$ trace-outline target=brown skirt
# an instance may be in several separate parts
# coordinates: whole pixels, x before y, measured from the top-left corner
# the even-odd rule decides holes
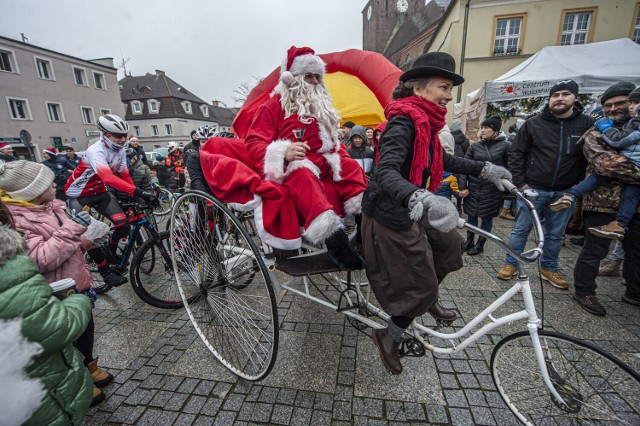
[[[439,232],[429,225],[425,219],[421,224],[414,223],[408,231],[398,231],[387,228],[363,213],[362,224],[362,234],[364,257],[367,264],[366,273],[375,295],[385,312],[392,316],[418,317],[427,312],[428,308],[438,300],[438,283],[449,273],[462,267],[462,251],[463,241],[456,230],[446,233]]]

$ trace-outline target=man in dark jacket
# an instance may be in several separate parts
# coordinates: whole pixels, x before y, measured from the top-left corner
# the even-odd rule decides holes
[[[554,212],[548,206],[561,197],[565,191],[583,179],[585,175],[586,161],[582,152],[582,144],[581,136],[593,125],[593,119],[582,112],[583,108],[577,100],[578,86],[573,80],[566,80],[556,83],[550,90],[548,104],[540,114],[527,120],[520,129],[510,152],[509,169],[513,176],[513,183],[521,189],[533,188],[539,193],[539,199],[532,201],[539,215],[545,214],[545,247],[541,260],[540,277],[559,289],[568,289],[568,283],[559,273],[558,259],[566,226],[572,214],[572,208]],[[524,202],[517,200],[516,221],[509,240],[510,246],[520,252],[524,250],[529,233],[532,227],[532,221]],[[517,273],[516,259],[507,254],[504,265],[498,273],[498,278],[507,280]]]
[[[136,136],[132,135],[129,139],[129,148],[134,150],[135,152],[139,158],[145,165],[150,166],[149,162],[147,158],[143,147],[139,145],[139,140]]]
[[[75,167],[75,165],[63,157],[59,157],[54,148],[45,148],[42,153],[45,160],[41,163],[53,171],[55,177],[54,181],[56,184],[56,198],[63,201],[67,199],[65,194],[64,187],[70,175]]]
[[[0,160],[4,161],[5,162],[16,161],[17,159],[13,154],[13,148],[9,144],[4,142],[0,142]]]
[[[344,138],[343,136],[342,143],[347,147],[349,147],[351,142],[350,139],[351,134],[352,130],[355,125],[356,124],[350,121],[346,121],[343,125],[342,127]]]
[[[596,279],[600,263],[608,253],[611,239],[602,238],[586,232],[585,241],[574,268],[574,279],[575,293],[573,297],[583,309],[597,316],[605,316],[607,312],[596,297]],[[594,127],[585,135],[584,150],[589,162],[589,170],[627,184],[640,184],[640,169],[622,157],[612,148],[605,143],[598,143],[603,135]],[[623,275],[627,284],[622,300],[627,303],[640,306],[640,209],[636,213],[629,224],[623,241],[624,253],[624,262]],[[599,187],[583,198],[583,219],[586,227],[595,227],[607,224],[613,220],[620,201],[620,183],[611,183]],[[608,88],[601,96],[601,102],[605,116],[614,120],[614,126],[621,127],[630,119],[628,97],[635,85],[628,82],[619,82]]]
[[[76,154],[74,148],[70,146],[65,146],[64,149],[66,154],[64,158],[66,160],[67,160],[70,165],[73,165],[73,168],[77,167],[81,160],[81,157]]]

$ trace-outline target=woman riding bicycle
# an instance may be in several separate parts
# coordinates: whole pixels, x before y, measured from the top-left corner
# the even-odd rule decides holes
[[[444,170],[472,175],[480,175],[502,189],[500,179],[512,177],[507,170],[489,163],[468,160],[444,153],[437,133],[445,124],[446,105],[452,98],[452,88],[465,80],[455,73],[455,59],[445,52],[425,53],[417,59],[411,69],[401,75],[399,84],[393,94],[394,101],[384,111],[389,121],[380,141],[380,160],[363,197],[362,237],[367,276],[374,292],[383,309],[391,316],[388,327],[374,331],[374,342],[378,347],[384,364],[392,374],[400,374],[402,370],[399,354],[400,343],[404,332],[414,319],[428,312],[437,319],[448,321],[456,319],[455,312],[443,308],[438,302],[438,286],[447,274],[462,267],[462,239],[455,229],[459,215],[450,200],[433,194],[442,180]]]

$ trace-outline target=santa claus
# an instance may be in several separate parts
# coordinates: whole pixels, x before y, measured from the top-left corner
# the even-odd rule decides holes
[[[365,263],[350,245],[344,227],[342,216],[359,214],[362,196],[367,184],[366,178],[359,164],[349,157],[339,139],[340,116],[333,107],[331,97],[324,83],[325,63],[310,47],[292,47],[288,50],[286,61],[282,64],[280,80],[269,100],[258,109],[245,140],[247,152],[255,169],[260,171],[265,179],[277,182],[287,188],[304,226],[303,236],[313,244],[326,243],[329,258],[341,268],[347,270],[362,269]]]

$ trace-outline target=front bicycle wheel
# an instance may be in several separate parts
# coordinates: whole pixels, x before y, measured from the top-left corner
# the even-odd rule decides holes
[[[515,333],[500,341],[494,349],[491,358],[491,369],[493,380],[503,400],[520,421],[528,425],[549,424],[603,424],[640,425],[640,375],[618,359],[588,343],[567,335],[540,330],[538,334],[551,380],[555,388],[564,400],[564,404],[555,399],[543,381],[530,334],[526,331]]]
[[[174,280],[174,273],[169,246],[169,232],[159,233],[159,238],[150,236],[135,253],[130,272],[130,279],[135,293],[145,302],[156,307],[166,309],[175,309],[183,306],[183,301]],[[199,296],[196,291],[187,294],[186,299],[189,303]],[[185,271],[179,271],[179,274],[183,275]]]
[[[171,224],[172,257],[175,271],[183,267],[191,281],[185,282],[185,275],[176,274],[176,280],[184,300],[194,281],[201,297],[192,303],[185,304],[188,315],[204,344],[223,365],[235,374],[248,380],[259,380],[267,376],[275,362],[278,345],[278,327],[276,301],[269,274],[260,252],[252,238],[240,221],[219,199],[201,192],[192,191],[179,196],[172,211]]]
[[[167,189],[161,186],[158,190],[158,198],[159,204],[153,211],[154,216],[162,217],[170,212],[175,200],[174,195]]]

